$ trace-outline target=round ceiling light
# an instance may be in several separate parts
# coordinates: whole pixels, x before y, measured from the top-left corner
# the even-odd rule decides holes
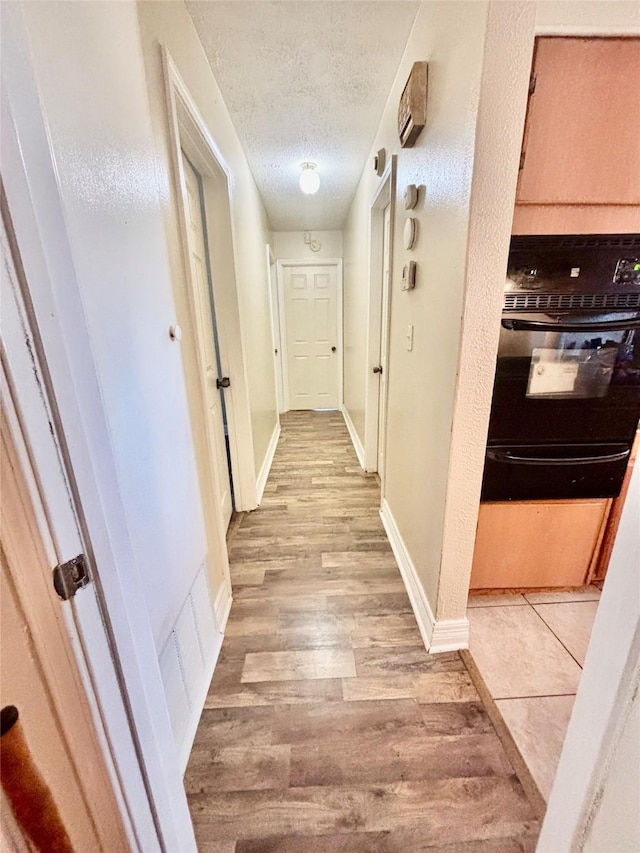
[[[303,193],[308,194],[314,194],[318,191],[320,184],[320,179],[318,174],[316,171],[316,164],[314,163],[306,162],[300,165],[302,169],[299,180],[300,187]]]

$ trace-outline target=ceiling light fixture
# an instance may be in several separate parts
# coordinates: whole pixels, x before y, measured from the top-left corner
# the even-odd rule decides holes
[[[320,179],[318,174],[316,171],[316,163],[306,162],[301,164],[301,169],[302,169],[299,180],[300,187],[303,193],[308,194],[314,194],[318,191],[320,184]]]

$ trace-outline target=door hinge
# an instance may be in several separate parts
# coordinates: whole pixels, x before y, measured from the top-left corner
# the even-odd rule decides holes
[[[522,170],[524,167],[526,157],[526,153],[527,152],[523,151],[520,156],[519,166],[519,170]]]
[[[222,378],[218,378],[216,381],[216,386],[218,390],[222,388],[229,388],[231,383],[230,384],[230,380],[227,376]]]
[[[90,580],[87,561],[84,554],[81,554],[76,557],[64,563],[55,566],[53,570],[53,583],[56,593],[64,602],[74,597],[77,591],[89,584]]]
[[[529,85],[528,94],[531,95],[535,92],[537,80],[537,74],[533,73],[532,73],[530,77]]]

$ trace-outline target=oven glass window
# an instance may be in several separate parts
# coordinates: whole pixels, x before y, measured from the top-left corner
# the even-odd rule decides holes
[[[561,334],[551,333],[561,339],[555,347],[536,347],[532,349],[527,396],[535,398],[587,398],[604,397],[607,393],[613,377],[617,359],[621,346],[621,341],[594,339],[580,342],[579,336],[568,333]]]

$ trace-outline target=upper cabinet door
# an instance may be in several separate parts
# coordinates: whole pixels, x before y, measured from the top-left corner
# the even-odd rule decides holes
[[[640,203],[640,38],[580,38],[550,37],[538,39],[534,63],[535,87],[529,101],[523,148],[524,162],[519,181],[517,199],[518,204],[584,204],[627,205]]]

